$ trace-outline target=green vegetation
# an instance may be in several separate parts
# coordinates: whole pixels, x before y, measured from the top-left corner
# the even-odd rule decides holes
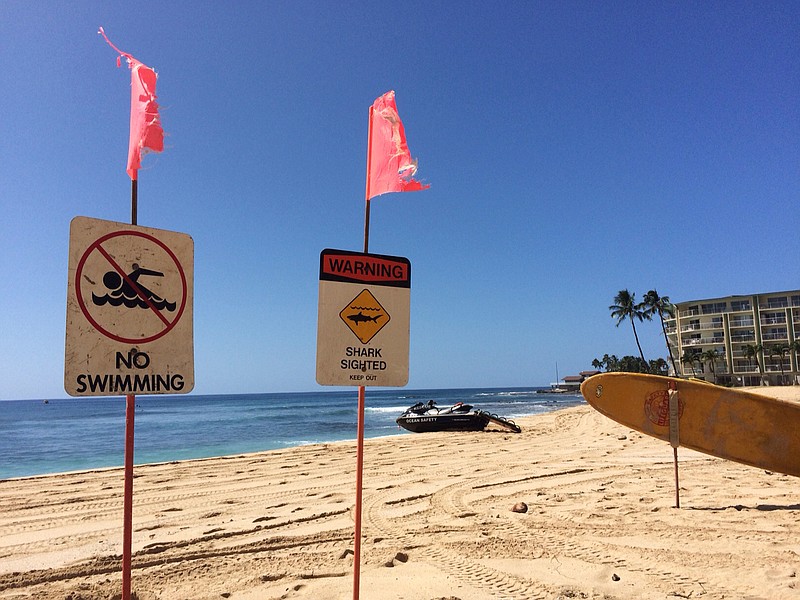
[[[654,316],[658,315],[674,373],[678,372],[673,354],[669,345],[663,316],[674,317],[675,309],[668,296],[660,296],[654,288],[646,293],[642,302],[636,303],[635,294],[624,288],[618,292],[609,308],[611,317],[615,319],[617,328],[624,320],[629,320],[639,353],[639,357],[625,356],[620,359],[613,355],[605,354],[602,360],[594,359],[592,365],[596,368],[608,371],[618,371],[667,375],[669,365],[663,358],[647,361],[644,356],[639,340],[635,322],[651,321]]]
[[[687,349],[681,358],[681,363],[690,367],[693,377],[697,375],[697,371],[696,367],[701,367],[703,363],[701,357],[702,351],[698,348],[691,349]]]
[[[781,374],[780,385],[785,385],[786,383],[784,371],[784,360],[789,354],[791,347],[786,344],[775,344],[767,348],[771,359],[779,358],[779,366]]]
[[[624,320],[629,320],[639,353],[639,357],[631,356],[618,357],[614,355],[605,354],[602,359],[595,359],[591,362],[593,367],[609,372],[615,371],[667,375],[671,363],[673,373],[678,373],[676,361],[668,340],[665,322],[665,318],[675,318],[676,311],[668,296],[660,296],[656,289],[651,289],[646,293],[642,302],[636,303],[635,294],[624,288],[618,292],[614,298],[614,304],[609,306],[610,316],[615,319],[617,328]],[[768,346],[760,344],[749,344],[741,346],[742,355],[749,361],[755,361],[760,375],[760,385],[767,384],[765,372],[765,356],[778,364],[781,373],[778,385],[787,385],[785,369],[794,352],[800,361],[800,338],[789,343],[779,343]],[[663,358],[647,361],[644,356],[636,327],[636,322],[651,321],[657,314],[669,356],[669,364]],[[724,355],[716,349],[702,351],[698,348],[688,348],[679,359],[681,364],[690,368],[693,377],[706,368],[714,383],[718,383],[716,370],[720,361],[724,360]]]
[[[614,298],[614,304],[608,307],[611,312],[611,317],[617,319],[616,327],[627,318],[630,321],[642,363],[647,364],[642,351],[635,325],[637,319],[641,322],[644,318],[644,312],[642,304],[635,304],[635,294],[631,293],[626,289],[619,291]]]
[[[664,375],[668,375],[668,364],[665,359],[659,358],[648,363],[643,362],[640,357],[630,356],[623,356],[621,359],[614,355],[605,354],[601,360],[594,359],[591,365],[597,369],[601,369],[607,372],[622,372],[645,373]]]
[[[759,359],[763,356],[764,348],[762,344],[749,344],[741,347],[744,355],[749,361],[754,359],[759,370],[760,378],[760,385],[764,385],[764,372],[763,361]]]
[[[714,349],[709,349],[699,354],[699,358],[703,363],[708,365],[713,378],[715,384],[717,383],[716,372],[716,363],[722,356],[718,350]]]
[[[648,320],[652,319],[654,315],[658,314],[661,325],[662,331],[667,348],[674,373],[678,372],[672,352],[669,344],[664,321],[664,314],[671,318],[675,318],[675,308],[668,296],[660,296],[656,290],[652,289],[645,294],[644,299],[641,305],[644,308],[643,315]]]

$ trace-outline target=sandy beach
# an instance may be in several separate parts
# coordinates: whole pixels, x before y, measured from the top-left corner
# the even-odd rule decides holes
[[[671,446],[624,428],[585,405],[518,421],[524,432],[436,433],[366,440],[365,449],[361,598],[375,600],[591,599],[659,599],[682,598],[779,599],[800,598],[800,480],[679,449],[681,508],[676,510]],[[139,600],[168,599],[352,599],[355,466],[354,441],[238,456],[135,467],[133,590]],[[0,481],[0,599],[115,599],[121,592],[123,470],[108,470]],[[759,392],[800,401],[799,388],[761,388]],[[511,511],[516,503],[526,503],[528,512]]]

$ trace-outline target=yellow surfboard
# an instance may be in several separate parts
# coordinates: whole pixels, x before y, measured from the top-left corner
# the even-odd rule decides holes
[[[676,447],[681,446],[722,458],[764,469],[800,477],[800,404],[771,398],[747,391],[721,387],[703,382],[642,374],[613,372],[591,376],[581,384],[582,395],[593,408],[621,424],[646,434],[672,443]]]

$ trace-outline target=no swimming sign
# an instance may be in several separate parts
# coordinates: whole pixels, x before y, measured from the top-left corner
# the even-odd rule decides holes
[[[68,280],[65,364],[65,390],[72,396],[188,393],[194,386],[192,293],[193,289],[193,240],[185,234],[77,216],[71,223]]]

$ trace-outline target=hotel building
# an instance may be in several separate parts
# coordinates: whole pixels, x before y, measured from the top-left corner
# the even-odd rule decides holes
[[[752,386],[759,385],[763,375],[764,385],[800,384],[800,370],[798,366],[800,351],[800,290],[793,291],[725,297],[675,303],[675,318],[665,318],[668,340],[680,376],[700,378],[723,385]],[[754,349],[758,350],[755,356],[751,355]]]

